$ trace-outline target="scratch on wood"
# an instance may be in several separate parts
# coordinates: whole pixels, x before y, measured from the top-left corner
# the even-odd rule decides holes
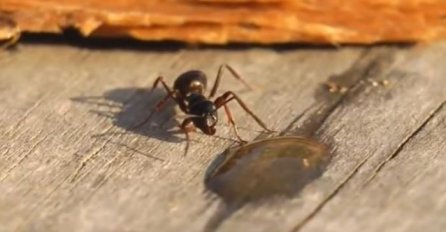
[[[34,213],[39,207],[41,205],[49,200],[53,195],[62,185],[66,183],[69,178],[69,176],[66,176],[63,181],[58,184],[53,190],[45,196],[42,200],[35,204],[35,206],[30,210],[28,215],[24,216],[23,222],[20,224],[18,224],[14,231],[21,231],[25,230],[22,228],[27,226],[32,219],[34,217],[32,217]]]
[[[106,145],[111,141],[111,137],[110,139],[106,140],[95,152],[90,154],[91,156],[90,158],[86,157],[86,159],[82,160],[86,163],[81,163],[72,175],[69,175],[64,178],[52,191],[45,196],[42,200],[35,204],[35,207],[33,207],[28,215],[25,219],[23,223],[18,225],[18,228],[25,226],[31,220],[34,213],[37,208],[41,205],[48,201],[54,194],[59,189],[65,184],[68,182],[74,182],[75,179],[79,182],[81,178],[76,178],[79,173],[89,160],[90,160],[97,154],[106,147]],[[104,131],[109,131],[112,127],[112,126],[108,128]]]
[[[169,66],[170,69],[175,68],[181,61],[181,57],[185,54],[184,51],[185,50],[181,50],[173,57],[172,58],[173,61],[172,62]]]
[[[95,194],[101,187],[106,181],[111,176],[118,170],[122,168],[125,163],[136,153],[134,151],[133,153],[129,154],[127,158],[123,161],[114,169],[107,175],[98,183],[96,185],[89,195],[89,196],[84,199],[84,203],[85,202],[92,198]],[[120,156],[119,154],[115,156],[100,169],[105,169],[105,167],[109,166]]]
[[[422,123],[398,145],[394,152],[391,153],[387,158],[377,165],[377,166],[373,171],[369,178],[364,182],[363,187],[367,186],[377,175],[387,163],[397,157],[399,154],[408,143],[426,126],[431,119],[435,117],[435,115],[439,113],[446,103],[446,101],[444,101],[430,113]]]
[[[11,146],[7,146],[0,156],[0,157],[4,157],[9,153],[11,148],[9,147]]]
[[[86,158],[80,163],[78,167],[74,172],[73,174],[70,182],[74,183],[76,179],[82,169],[84,168],[88,161],[89,161],[95,156],[100,153],[104,148],[105,150],[106,145],[110,143],[113,143],[112,138],[114,137],[109,137],[109,138],[105,140],[105,142],[94,152],[86,156]],[[108,128],[103,132],[100,134],[105,134],[109,132],[114,126],[111,126]],[[125,104],[126,104],[137,95],[135,91],[135,94],[132,95]],[[117,134],[118,138],[119,138],[123,135],[121,134]],[[79,182],[83,177],[80,178],[79,177],[77,182]],[[151,158],[158,159],[155,157],[149,157]],[[85,177],[88,173],[88,172],[83,176]]]
[[[320,204],[301,221],[291,230],[295,232],[296,232],[303,228],[316,214],[322,210],[325,205],[335,196],[336,196],[343,187],[355,176],[358,171],[368,160],[371,156],[370,154],[369,156],[365,157],[346,177],[344,180],[343,179],[339,185],[330,193],[328,195],[325,199],[322,200]]]
[[[4,182],[2,181],[7,178],[14,169],[19,165],[35,151],[39,145],[43,143],[48,137],[48,136],[52,134],[53,133],[48,133],[50,134],[47,134],[31,146],[30,150],[26,153],[16,162],[6,171],[5,171],[3,176],[0,178],[0,182]],[[39,137],[42,133],[42,131],[40,131],[38,135],[35,137]]]
[[[12,127],[4,134],[9,135],[12,131],[16,131],[10,135],[11,137],[12,138],[13,138],[18,130],[17,130],[34,110],[38,108],[46,98],[50,94],[47,94],[42,97],[41,97],[29,108],[26,111],[18,121]]]
[[[131,147],[126,144],[112,141],[109,143],[115,144],[115,145],[123,147],[131,151],[135,152],[135,153],[143,156],[147,158],[153,159],[157,161],[164,162],[165,160],[161,158],[159,158],[143,152],[137,149]]]
[[[75,170],[71,176],[70,181],[71,182],[73,183],[76,179],[80,172],[91,159],[92,159],[98,154],[102,151],[104,150],[107,145],[112,139],[110,136],[96,151],[95,151],[91,153],[86,155],[86,156]],[[114,127],[112,126],[111,126],[105,130],[105,133],[109,131]]]
[[[109,142],[114,144],[116,145],[120,145],[134,152],[128,155],[128,157],[123,161],[114,169],[107,175],[98,183],[96,185],[89,196],[83,201],[87,201],[93,197],[94,195],[106,181],[111,176],[117,171],[122,168],[125,163],[132,157],[136,154],[141,154],[149,158],[152,158],[158,161],[164,162],[165,160],[152,156],[143,153],[124,144],[112,142],[110,138]],[[101,169],[105,169],[106,167],[110,165],[120,156],[122,156],[119,154],[115,156],[102,167],[101,168]],[[139,141],[136,138],[135,142]]]
[[[105,150],[106,145],[111,142],[112,138],[111,136],[110,138],[106,139],[106,141],[94,152],[86,156],[84,160],[82,160],[78,167],[73,173],[71,176],[70,181],[72,184],[77,178],[77,177],[82,169],[84,168],[88,161],[89,161],[95,156],[100,153],[104,148]],[[136,92],[135,90],[134,93],[129,96],[123,103],[123,107],[134,99],[138,94],[137,90]],[[114,127],[113,125],[109,127],[103,132],[101,133],[107,133]],[[81,179],[80,177],[79,180]]]

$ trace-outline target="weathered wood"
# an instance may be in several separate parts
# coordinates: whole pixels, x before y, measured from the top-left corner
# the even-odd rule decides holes
[[[271,227],[262,225],[262,231],[269,231],[279,227],[281,231],[298,230],[304,228],[306,224],[314,219],[318,214],[347,184],[359,179],[354,187],[362,186],[374,173],[376,169],[398,150],[401,145],[415,133],[418,129],[445,100],[444,81],[441,66],[441,45],[419,50],[381,51],[373,50],[362,58],[365,62],[358,61],[352,68],[340,75],[357,75],[361,76],[344,97],[334,104],[336,108],[329,107],[326,111],[329,117],[323,116],[322,125],[316,132],[321,138],[331,144],[335,155],[325,174],[318,180],[311,184],[294,201],[285,201],[281,204],[264,206],[256,219],[263,222]],[[249,219],[256,211],[248,212],[244,211],[234,215],[233,219],[222,225],[228,230],[238,228],[240,224],[247,225],[247,228],[255,226],[257,222]],[[388,80],[391,84],[385,88],[374,87],[369,78]],[[306,131],[305,116],[296,123],[295,132]],[[325,230],[325,223],[322,218],[316,231]],[[341,203],[338,210],[329,212],[336,215],[343,211]],[[324,113],[324,105],[313,110],[318,114],[321,108]],[[341,222],[336,231],[345,230]],[[345,213],[345,215],[354,215],[354,210]],[[315,118],[311,113],[307,113],[310,119]],[[353,189],[349,194],[356,194],[357,190]],[[369,60],[370,55],[375,58]],[[266,210],[269,214],[262,213]],[[400,215],[403,219],[406,215]],[[356,222],[358,226],[362,222]],[[313,127],[311,122],[309,128]]]
[[[446,176],[444,169],[446,159],[444,153],[446,142],[444,136],[446,129],[445,119],[446,115],[444,104],[432,113],[431,117],[402,144],[400,148],[387,159],[383,160],[384,167],[377,173],[370,174],[373,179],[364,182],[364,178],[353,180],[311,221],[306,225],[302,231],[342,231],[444,231],[446,224],[444,217],[446,210],[445,198],[446,194],[445,185],[441,184]]]
[[[443,61],[446,45],[441,43],[421,48],[398,48],[392,47],[328,49],[307,49],[280,51],[259,48],[234,50],[213,49],[168,51],[101,50],[76,48],[63,45],[22,45],[17,51],[0,54],[0,86],[1,90],[0,133],[0,231],[202,231],[215,215],[220,203],[217,197],[210,198],[203,184],[205,170],[215,157],[231,144],[233,136],[223,120],[215,137],[194,134],[188,157],[182,157],[184,146],[183,136],[165,132],[174,124],[172,107],[155,118],[155,124],[129,131],[129,127],[145,117],[161,93],[149,98],[146,89],[160,73],[171,83],[180,72],[192,68],[204,69],[213,80],[218,65],[227,62],[239,70],[248,82],[257,87],[254,91],[247,91],[233,78],[223,77],[222,90],[234,90],[275,130],[306,135],[315,135],[331,145],[334,157],[326,172],[291,200],[277,200],[260,205],[246,205],[218,224],[218,230],[285,231],[301,229],[305,231],[344,230],[346,222],[354,230],[379,228],[369,219],[380,216],[381,228],[387,230],[401,229],[400,224],[392,223],[392,217],[381,217],[381,213],[399,213],[393,217],[410,221],[422,215],[429,215],[432,231],[441,226],[441,214],[435,213],[445,209],[439,202],[439,211],[422,208],[419,214],[401,208],[413,206],[410,197],[402,198],[385,208],[358,211],[357,205],[377,204],[391,201],[386,192],[379,192],[380,186],[385,185],[394,195],[401,194],[405,186],[399,179],[389,178],[395,172],[420,173],[426,169],[423,157],[441,160],[441,146],[445,145],[441,137],[431,138],[421,135],[441,122],[440,106],[446,99]],[[411,185],[424,197],[443,198],[440,188],[432,192],[422,187],[440,184],[443,173],[439,164],[433,169],[440,177],[431,179],[426,174]],[[261,129],[234,104],[233,110],[244,138],[254,139]],[[329,80],[347,86],[346,93],[329,93],[322,84]],[[389,86],[375,86],[375,80],[389,80]],[[397,160],[414,164],[409,166],[396,165]],[[407,148],[412,147],[423,155],[419,157]],[[356,217],[356,211],[365,213]]]

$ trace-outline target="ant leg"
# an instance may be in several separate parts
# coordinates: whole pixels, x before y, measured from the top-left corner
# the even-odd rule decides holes
[[[152,94],[154,89],[156,89],[159,83],[161,83],[166,91],[171,95],[175,94],[174,93],[173,89],[172,91],[171,89],[165,82],[163,77],[161,76],[160,76],[154,81],[151,91],[150,89],[150,94]]]
[[[189,132],[191,132],[195,131],[195,127],[192,122],[192,119],[190,118],[186,118],[182,123],[180,126],[181,130],[185,133],[186,139],[186,144],[184,156],[186,156],[188,152],[190,145],[190,137]]]
[[[252,112],[248,107],[236,94],[231,91],[228,91],[226,92],[215,100],[214,103],[216,105],[217,109],[225,105],[229,102],[235,99],[244,110],[263,128],[267,131],[272,132],[274,132],[272,130],[268,129],[265,123],[261,121],[259,117]]]
[[[178,105],[183,112],[187,112],[187,107],[182,97],[177,96],[177,92],[176,91],[171,89],[165,82],[162,76],[159,76],[155,81],[154,83],[151,91],[153,91],[157,86],[160,82],[162,84],[165,90],[166,90],[173,100],[175,100]]]
[[[238,140],[242,143],[247,143],[247,141],[242,139],[240,135],[239,134],[238,129],[236,125],[231,112],[226,104],[223,105],[227,116],[230,124],[233,129],[236,136]]]
[[[252,87],[237,73],[235,69],[230,66],[226,64],[224,64],[220,66],[218,70],[217,76],[208,98],[212,98],[216,93],[219,86],[220,80],[223,73],[223,68],[225,68],[229,70],[233,76],[244,84],[248,89],[252,89]]]
[[[167,95],[160,101],[157,104],[151,111],[149,115],[141,122],[136,125],[131,127],[131,129],[135,129],[140,127],[144,125],[148,122],[149,122],[152,117],[154,114],[155,113],[160,111],[165,105],[165,103],[172,97],[169,93],[169,95]]]
[[[175,92],[171,90],[168,86],[164,81],[162,76],[159,76],[154,82],[153,86],[150,92],[149,97],[153,92],[153,90],[157,87],[159,83],[161,83],[166,91],[167,91],[167,95],[160,101],[159,101],[156,105],[151,111],[149,115],[141,122],[136,125],[131,127],[131,129],[135,129],[140,127],[147,123],[151,119],[155,112],[159,112],[165,105],[169,99],[173,99],[175,102],[181,106],[181,105],[185,103],[180,103],[176,97],[175,96]]]

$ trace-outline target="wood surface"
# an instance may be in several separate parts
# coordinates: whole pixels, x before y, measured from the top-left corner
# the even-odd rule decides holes
[[[375,47],[313,48],[274,48],[248,47],[224,49],[218,48],[159,48],[155,45],[123,49],[38,43],[28,43],[0,53],[0,202],[0,231],[337,231],[443,231],[446,226],[446,188],[444,184],[446,159],[446,106],[446,68],[445,64],[446,42],[416,47],[379,46]],[[221,63],[230,63],[256,88],[251,92],[229,75],[224,76],[220,91],[233,90],[273,129],[284,133],[315,137],[329,145],[333,157],[324,173],[291,199],[276,199],[258,204],[246,204],[223,220],[217,218],[222,201],[207,190],[204,183],[205,171],[218,155],[234,143],[232,134],[224,119],[219,125],[216,137],[195,133],[188,155],[184,156],[184,135],[169,132],[175,125],[175,109],[172,105],[155,117],[153,123],[137,129],[129,128],[144,118],[163,93],[160,89],[149,97],[149,87],[158,75],[163,75],[170,85],[182,71],[194,68],[203,69],[212,81]],[[251,140],[259,136],[261,129],[235,103],[230,104],[243,137]]]

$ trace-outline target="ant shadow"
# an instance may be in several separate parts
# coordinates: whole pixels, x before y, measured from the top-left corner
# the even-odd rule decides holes
[[[83,96],[70,98],[73,101],[88,105],[95,108],[89,110],[89,112],[101,117],[109,118],[113,125],[124,130],[123,132],[108,132],[92,135],[93,138],[108,136],[128,134],[136,134],[167,142],[175,143],[186,142],[186,138],[183,131],[179,128],[182,118],[177,118],[182,115],[177,113],[175,109],[176,103],[171,98],[160,111],[151,114],[156,104],[167,95],[164,89],[158,88],[153,89],[149,88],[141,88],[129,87],[127,88],[120,88],[109,90],[100,96]],[[220,139],[229,140],[235,143],[234,139],[214,135],[212,136]],[[191,138],[190,142],[198,142]]]
[[[112,124],[124,130],[123,132],[107,132],[93,135],[92,137],[98,137],[118,135],[133,133],[168,142],[180,143],[186,139],[179,136],[183,133],[179,130],[178,123],[174,118],[175,112],[175,102],[171,100],[158,112],[154,113],[147,122],[142,124],[142,122],[146,121],[157,102],[163,98],[167,94],[163,89],[158,89],[127,87],[129,88],[119,88],[106,91],[102,96],[83,96],[71,98],[72,101],[92,106],[95,108],[88,111],[101,117],[105,117],[111,120]]]

